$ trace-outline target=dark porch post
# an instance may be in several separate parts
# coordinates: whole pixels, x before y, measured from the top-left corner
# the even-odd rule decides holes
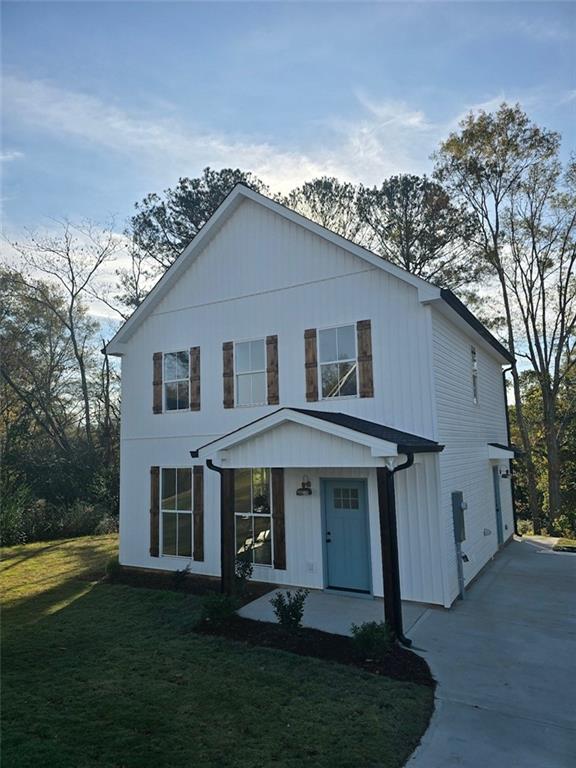
[[[394,470],[383,467],[377,467],[377,479],[383,576],[385,620],[403,645],[410,646],[412,642],[404,636],[401,600],[398,545],[394,477],[395,471],[409,467],[412,463],[413,457],[409,456],[408,461]]]
[[[221,543],[221,593],[231,594],[233,589],[235,568],[234,501],[234,469],[224,469],[213,464],[209,458],[206,462],[208,468],[219,473],[220,477],[220,513]]]

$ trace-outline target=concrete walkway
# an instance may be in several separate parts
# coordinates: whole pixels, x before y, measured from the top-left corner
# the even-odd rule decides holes
[[[351,635],[351,623],[361,624],[370,621],[382,621],[384,617],[384,607],[383,600],[369,597],[352,596],[331,592],[311,590],[305,604],[303,622],[304,626],[342,635]],[[276,592],[287,590],[281,589],[264,595],[240,609],[238,613],[245,618],[262,621],[275,622],[276,620],[270,600]],[[416,603],[403,602],[403,617],[404,629],[406,634],[426,612],[427,607]]]
[[[431,725],[420,745],[407,764],[409,768],[576,768],[576,554],[555,553],[530,541],[514,541],[503,550],[467,593],[465,601],[459,602],[449,611],[430,609],[408,633],[419,652],[426,658],[438,682],[436,708]]]

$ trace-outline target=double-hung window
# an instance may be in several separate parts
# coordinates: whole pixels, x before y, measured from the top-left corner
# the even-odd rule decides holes
[[[189,408],[189,398],[190,374],[189,367],[190,363],[188,350],[179,352],[165,353],[163,362],[164,366],[164,385],[165,407],[165,411],[183,410]]]
[[[236,403],[239,406],[262,405],[267,403],[266,382],[266,351],[264,338],[250,341],[239,342],[235,343],[235,353],[234,357],[235,363]]]
[[[333,328],[319,330],[318,335],[320,373],[322,398],[326,399],[335,397],[356,396],[358,392],[357,369],[356,330],[354,325],[346,325]]]
[[[245,558],[249,561],[259,565],[272,565],[272,527],[270,483],[270,470],[266,468],[254,468],[235,470],[234,504],[235,508],[236,553],[237,558]]]
[[[475,345],[470,347],[471,360],[472,382],[472,386],[473,400],[474,404],[478,404],[478,368],[477,351]]]
[[[163,468],[161,474],[161,510],[162,530],[162,554],[167,555],[185,557],[192,557],[192,468]]]

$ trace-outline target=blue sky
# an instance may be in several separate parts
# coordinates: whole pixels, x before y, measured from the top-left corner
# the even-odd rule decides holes
[[[174,184],[180,176],[197,175],[205,165],[239,167],[256,172],[275,190],[287,190],[296,184],[323,173],[372,184],[395,172],[430,172],[430,154],[470,108],[494,108],[502,100],[519,101],[538,123],[563,132],[565,157],[575,148],[576,84],[576,5],[572,3],[505,2],[335,3],[49,2],[3,2],[3,131],[2,154],[4,226],[10,236],[25,227],[42,228],[51,217],[103,221],[114,215],[119,230],[139,198]]]

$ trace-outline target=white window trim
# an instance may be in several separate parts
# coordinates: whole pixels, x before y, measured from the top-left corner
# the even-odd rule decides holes
[[[194,475],[193,468],[188,465],[170,465],[170,466],[160,466],[159,509],[159,516],[160,520],[159,531],[159,547],[160,557],[181,561],[192,562],[194,550],[194,532],[193,517],[191,520],[191,554],[188,556],[165,554],[163,551],[163,536],[164,512],[171,514],[188,514],[192,516],[194,511]],[[162,506],[162,497],[163,499],[162,487],[163,469],[186,469],[191,471],[191,510],[164,510]],[[176,540],[176,548],[178,544],[178,537]]]
[[[162,386],[163,408],[163,413],[168,414],[185,412],[190,411],[190,370],[191,362],[190,349],[180,349],[170,350],[163,352],[162,363]],[[165,359],[166,355],[182,353],[181,352],[187,353],[188,357],[188,375],[186,379],[166,379],[164,375],[165,371]],[[188,387],[188,404],[186,408],[170,409],[167,408],[166,388],[166,384],[180,382],[187,381]]]
[[[266,372],[267,374],[267,353],[266,336],[238,340],[234,342],[234,391],[235,399],[234,403],[236,408],[248,408],[268,406]],[[239,404],[238,391],[238,377],[251,375],[264,372],[265,376],[265,398],[264,402],[258,403],[253,403]],[[264,344],[264,361],[265,367],[262,369],[247,371],[240,373],[237,372],[237,345],[248,343],[257,342],[260,341]]]
[[[256,563],[254,560],[254,551],[252,548],[252,558],[251,562],[254,568],[274,568],[274,546],[273,523],[273,509],[272,486],[272,477],[271,468],[265,467],[261,468],[268,471],[269,484],[270,515],[267,515],[251,512],[247,514],[234,512],[234,545],[235,559],[238,557],[236,549],[236,521],[237,517],[248,517],[252,518],[257,517],[268,519],[270,520],[270,544],[271,560],[270,564],[264,563]],[[253,492],[252,475],[251,473],[250,494],[250,504],[252,510],[253,508]],[[253,468],[248,467],[243,469],[252,471]]]
[[[318,392],[320,401],[339,401],[357,399],[359,398],[358,358],[357,321],[344,322],[333,325],[318,327],[316,335],[318,370]],[[340,395],[329,397],[324,397],[322,393],[322,365],[333,365],[347,362],[352,362],[356,364],[355,372],[356,378],[356,394],[352,395]],[[320,335],[321,331],[335,329],[352,326],[354,330],[354,345],[355,357],[351,359],[330,361],[320,361]]]

